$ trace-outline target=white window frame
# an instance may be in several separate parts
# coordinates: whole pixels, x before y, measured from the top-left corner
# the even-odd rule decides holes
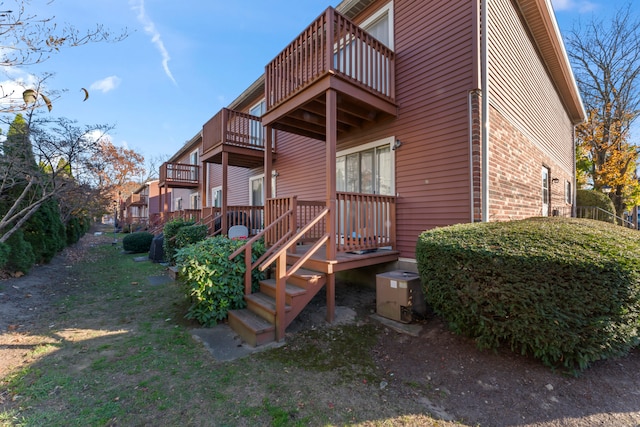
[[[395,39],[394,34],[395,34],[394,27],[394,3],[395,2],[391,1],[382,7],[367,19],[360,24],[360,27],[365,30],[373,23],[379,20],[384,14],[388,14],[389,30],[389,46],[388,46],[391,50],[395,50],[394,48],[395,44],[394,39]]]
[[[566,180],[565,183],[565,202],[568,204],[572,204],[572,186],[570,181]]]
[[[336,162],[338,157],[347,156],[347,155],[361,152],[384,146],[388,146],[390,150],[391,160],[391,194],[396,195],[395,174],[396,176],[395,163],[395,152],[394,147],[396,139],[395,136],[392,136],[361,145],[356,146],[348,149],[342,150],[336,153]]]
[[[541,199],[542,205],[541,216],[549,216],[551,212],[551,171],[548,166],[542,165],[541,172]]]
[[[265,199],[264,178],[264,174],[259,174],[261,175],[256,175],[249,178],[249,204],[250,206],[254,206],[253,187],[253,182],[262,179],[262,192],[263,206],[264,204]]]
[[[182,202],[183,201],[182,197],[176,197],[174,200],[174,213],[183,209]]]
[[[210,207],[216,207],[215,203],[216,199],[216,194],[219,190],[220,194],[220,206],[217,207],[222,207],[222,190],[223,192],[222,186],[217,186],[212,188],[211,189],[211,200]]]
[[[265,175],[264,173],[256,175],[249,178],[249,202],[250,206],[253,206],[253,196],[252,185],[253,181],[257,180],[262,179],[262,192],[263,206],[266,201],[265,194],[265,190],[264,179]],[[277,193],[276,190],[276,176],[272,174],[272,193],[271,198],[275,198]]]
[[[189,197],[190,205],[190,209],[199,209],[199,206],[198,208],[200,198],[198,192],[194,192],[196,193],[191,193]]]
[[[249,128],[249,138],[250,144],[254,145],[263,146],[265,138],[264,129],[261,122],[257,122],[251,121]],[[249,110],[249,114],[257,117],[261,117],[266,111],[266,98],[263,98],[261,101],[252,106]],[[254,135],[254,128],[258,128],[258,135]],[[253,111],[259,108],[261,113],[257,114]]]

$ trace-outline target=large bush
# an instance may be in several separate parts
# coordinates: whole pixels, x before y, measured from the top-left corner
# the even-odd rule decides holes
[[[196,223],[192,220],[185,220],[181,218],[177,218],[169,221],[163,226],[163,248],[165,260],[171,264],[175,264],[175,257],[177,249],[176,237],[179,230],[184,227],[193,225]]]
[[[583,369],[596,360],[625,354],[640,343],[640,241],[636,231],[593,220],[558,218],[537,218],[528,220],[500,223],[466,224],[431,230],[420,234],[417,246],[417,261],[427,300],[437,314],[443,317],[454,331],[474,337],[481,348],[496,348],[503,344],[523,354],[530,354],[550,366],[563,366],[569,369]]]
[[[133,253],[141,253],[148,252],[150,248],[154,235],[149,232],[142,231],[129,234],[124,237],[122,242],[124,250]]]
[[[193,319],[206,326],[210,326],[227,317],[228,310],[241,308],[245,307],[244,294],[244,280],[245,268],[244,254],[240,254],[232,260],[228,259],[229,255],[242,246],[246,241],[229,239],[225,236],[216,236],[186,247],[178,251],[176,256],[177,262],[180,266],[180,280],[184,283],[186,292],[191,301],[191,305],[187,313],[186,318]],[[262,242],[255,242],[252,247],[252,263],[266,251]],[[264,278],[264,273],[256,269],[252,272],[253,290],[257,290],[260,280]]]
[[[24,233],[21,228],[20,228],[7,239],[6,244],[9,248],[4,267],[5,270],[14,273],[18,272],[27,273],[35,262],[35,256],[31,244],[24,239]]]
[[[174,244],[177,251],[189,245],[202,241],[206,239],[208,235],[208,227],[203,224],[196,224],[192,225],[186,226],[179,228],[175,236],[175,240]]]
[[[36,263],[48,263],[60,251],[66,247],[66,229],[60,217],[58,201],[54,199],[49,199],[41,205],[39,209],[23,224],[24,238],[32,247],[34,254]]]
[[[592,190],[581,190],[583,189],[577,191],[576,196],[576,205],[579,206],[589,207],[591,206],[600,208],[607,212],[616,213],[615,208],[613,202],[610,197],[603,193],[598,191]],[[614,218],[612,217],[610,222],[614,222]]]

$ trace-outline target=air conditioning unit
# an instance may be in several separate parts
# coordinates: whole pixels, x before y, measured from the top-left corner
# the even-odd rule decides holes
[[[410,323],[414,318],[416,313],[424,315],[426,311],[426,305],[419,275],[416,273],[405,271],[393,271],[376,275],[376,307],[378,315],[397,321],[405,323]]]

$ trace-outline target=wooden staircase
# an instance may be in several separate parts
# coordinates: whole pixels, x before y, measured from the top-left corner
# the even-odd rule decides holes
[[[267,279],[260,282],[260,291],[244,296],[248,306],[244,309],[230,311],[228,321],[231,328],[249,345],[258,346],[276,341],[276,279]],[[309,270],[300,269],[289,277],[285,286],[285,314],[284,318],[285,328],[294,320],[317,293],[326,284],[326,274]]]

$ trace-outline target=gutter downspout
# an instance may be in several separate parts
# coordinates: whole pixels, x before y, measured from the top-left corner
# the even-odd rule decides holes
[[[490,127],[489,112],[489,71],[488,40],[489,32],[488,27],[489,21],[488,12],[489,0],[481,0],[481,53],[480,57],[481,65],[481,84],[482,100],[481,113],[482,117],[481,126],[482,156],[481,173],[481,183],[482,193],[481,197],[482,211],[482,222],[489,222],[489,216],[489,131]]]

